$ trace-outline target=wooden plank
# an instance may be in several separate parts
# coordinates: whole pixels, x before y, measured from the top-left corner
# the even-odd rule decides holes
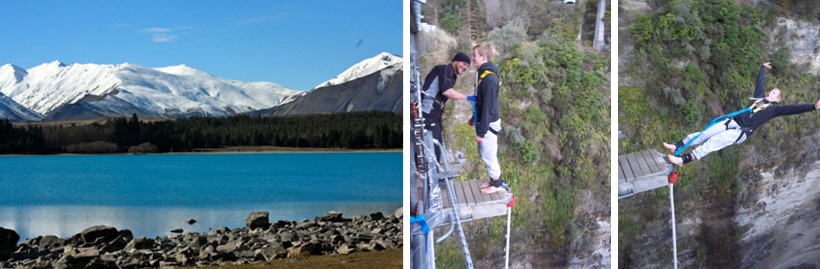
[[[658,162],[659,158],[658,159],[658,154],[661,154],[654,151],[647,151],[646,154],[650,160],[652,160],[658,169],[658,171],[662,171],[661,172],[666,170],[666,163],[664,162]],[[659,160],[663,160],[662,158]]]
[[[485,202],[490,199],[490,197],[480,192],[480,184],[478,180],[470,180],[469,182],[470,188],[473,193],[473,194],[476,199],[476,203],[481,203]]]
[[[654,155],[653,157],[651,153],[652,152],[651,150],[647,150],[640,153],[641,154],[643,159],[646,161],[649,168],[652,173],[656,173],[662,171],[655,161]]]
[[[461,186],[462,191],[464,191],[466,199],[466,203],[469,207],[477,203],[477,200],[475,196],[469,183],[470,182],[459,182]]]
[[[468,197],[468,205],[472,206],[479,202],[477,202],[478,197],[476,197],[469,182],[462,182],[462,188],[465,193],[465,196]]]
[[[626,182],[626,176],[623,170],[623,168],[621,168],[621,165],[619,161],[618,166],[618,170],[619,174],[618,177],[618,182]]]
[[[639,151],[638,153],[634,154],[637,160],[639,165],[644,172],[644,175],[650,175],[654,173],[652,169],[650,167],[647,160],[644,157]]]
[[[626,157],[628,161],[629,166],[635,178],[639,178],[642,176],[642,172],[640,170],[634,157],[635,156],[631,154],[627,154]]]
[[[458,205],[459,203],[459,207],[460,207],[465,204],[466,199],[463,189],[459,188],[460,187],[455,187],[454,189],[456,194],[457,200]],[[454,184],[453,184],[454,186],[456,185]]]
[[[625,155],[622,155],[618,157],[619,161],[619,169],[624,172],[625,177],[626,181],[630,181],[635,179],[634,173],[633,173],[629,164],[628,160]]]

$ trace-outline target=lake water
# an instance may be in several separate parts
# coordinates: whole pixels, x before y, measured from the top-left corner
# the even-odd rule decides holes
[[[50,156],[0,156],[0,227],[14,229],[23,239],[50,234],[66,238],[94,225],[104,225],[131,230],[135,236],[151,237],[169,235],[172,229],[181,228],[186,232],[205,232],[223,226],[232,228],[243,227],[245,219],[251,211],[270,211],[270,221],[312,219],[332,210],[343,212],[345,217],[380,212],[391,214],[402,205],[402,154],[398,152],[381,153],[302,153],[114,155]],[[192,218],[198,221],[193,226],[185,222]]]

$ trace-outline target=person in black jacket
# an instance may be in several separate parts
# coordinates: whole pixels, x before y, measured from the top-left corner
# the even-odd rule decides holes
[[[498,71],[498,67],[491,62],[492,48],[488,43],[481,43],[473,48],[473,61],[477,69],[475,94],[476,98],[475,107],[475,121],[472,117],[468,123],[475,126],[476,132],[475,139],[478,144],[479,154],[487,169],[490,180],[480,186],[482,193],[492,193],[504,190],[502,187],[501,170],[497,157],[498,141],[498,134],[501,130],[501,124],[500,115],[498,107],[499,83],[497,75]]]
[[[772,89],[767,95],[764,91],[765,79],[765,70],[772,68],[769,62],[762,65],[757,78],[754,97],[747,107],[751,110],[715,124],[703,131],[702,135],[698,136],[700,132],[690,134],[684,139],[672,144],[663,143],[664,147],[674,153],[678,149],[696,137],[692,144],[703,144],[691,152],[678,157],[671,155],[667,156],[672,163],[680,166],[695,160],[700,160],[708,154],[734,144],[739,144],[746,140],[756,129],[773,118],[783,116],[809,112],[820,108],[820,100],[815,104],[804,104],[780,106],[779,102],[783,100],[782,92],[777,88]]]
[[[433,138],[443,144],[442,137],[443,125],[443,113],[446,103],[449,99],[463,100],[467,100],[467,96],[455,90],[454,87],[457,77],[468,69],[471,61],[468,55],[462,52],[458,52],[453,58],[450,64],[446,64],[435,66],[428,74],[425,78],[422,90],[423,94],[421,108],[425,121],[425,129],[432,132]],[[441,161],[441,155],[440,148],[435,147],[436,160]]]

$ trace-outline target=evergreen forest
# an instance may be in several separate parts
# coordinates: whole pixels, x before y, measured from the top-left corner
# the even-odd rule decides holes
[[[0,154],[46,154],[69,153],[127,153],[181,152],[207,148],[216,148],[236,146],[267,146],[303,148],[376,149],[393,149],[402,147],[402,128],[401,113],[372,111],[345,113],[267,117],[240,115],[220,118],[206,117],[193,117],[184,119],[143,121],[135,114],[130,117],[119,117],[88,124],[69,123],[65,124],[13,124],[5,119],[0,119]]]

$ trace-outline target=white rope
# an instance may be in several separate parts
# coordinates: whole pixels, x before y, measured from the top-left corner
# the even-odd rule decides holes
[[[510,233],[511,213],[511,208],[513,207],[508,207],[507,222],[507,227],[506,244],[505,251],[506,249],[505,264],[505,269],[509,269],[509,260],[510,240]]]
[[[676,233],[676,227],[674,207],[674,197],[673,184],[670,183],[669,186],[670,201],[671,207],[670,205],[671,215],[672,236],[673,244],[673,253],[674,269],[677,269],[678,262],[677,257]]]

